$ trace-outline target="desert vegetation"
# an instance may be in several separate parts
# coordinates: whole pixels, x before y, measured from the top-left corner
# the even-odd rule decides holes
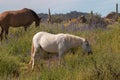
[[[120,67],[119,69],[120,64],[119,60],[120,60],[120,35],[120,23],[118,22],[115,23],[106,27],[107,28],[102,28],[98,27],[90,28],[92,26],[86,24],[82,25],[84,24],[72,25],[72,24],[67,27],[63,26],[64,22],[62,23],[57,23],[51,24],[43,22],[39,27],[35,28],[33,23],[30,27],[26,33],[23,28],[10,28],[9,34],[8,37],[8,41],[4,39],[0,45],[0,79],[3,80],[14,80],[18,79],[23,80],[119,80],[120,78]],[[91,46],[93,50],[93,55],[87,55],[83,56],[81,50],[81,48],[73,49],[66,54],[65,56],[66,62],[66,66],[58,66],[56,65],[57,59],[55,58],[50,59],[52,60],[50,68],[48,66],[48,60],[40,59],[42,60],[36,59],[35,69],[32,72],[29,65],[28,65],[30,58],[30,53],[32,38],[35,33],[39,32],[40,31],[45,31],[56,34],[59,33],[68,33],[87,38],[90,42]],[[74,52],[76,54],[71,54]]]
[[[24,28],[21,27],[17,28],[10,27],[8,36],[8,40],[4,39],[1,41],[0,46],[0,80],[120,80],[120,28],[120,18],[118,12],[118,7],[116,4],[116,14],[115,12],[109,13],[106,17],[102,18],[100,14],[91,12],[92,13],[83,13],[75,11],[65,14],[56,14],[52,15],[50,12],[50,9],[48,10],[49,14],[42,14],[44,13],[38,14],[40,18],[41,16],[42,18],[42,22],[36,29],[34,22],[25,33]],[[55,57],[47,58],[48,54],[44,53],[46,54],[44,55],[46,59],[40,59],[39,57],[40,53],[36,54],[35,65],[34,70],[31,70],[31,66],[29,65],[28,64],[30,60],[31,48],[33,35],[40,31],[45,31],[51,33],[57,34],[58,33],[67,33],[82,37],[87,38],[90,43],[93,53],[92,55],[82,55],[82,51],[81,47],[73,49],[70,50],[65,56],[66,64],[65,66],[61,65],[58,66],[57,63],[58,59]],[[48,65],[50,59],[51,61],[51,66]]]

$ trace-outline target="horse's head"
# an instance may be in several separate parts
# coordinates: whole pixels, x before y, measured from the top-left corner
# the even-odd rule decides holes
[[[37,28],[40,24],[42,17],[41,17],[35,21],[35,25]]]
[[[83,41],[82,45],[83,53],[87,53],[86,52],[89,54],[87,55],[92,54],[92,50],[88,41],[87,40],[86,38],[85,41]]]

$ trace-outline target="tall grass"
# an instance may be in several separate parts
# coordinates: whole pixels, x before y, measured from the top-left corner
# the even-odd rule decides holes
[[[7,80],[8,78],[12,80],[17,79],[15,78],[20,78],[20,80],[119,80],[120,78],[120,67],[119,69],[120,63],[120,24],[117,24],[110,26],[106,29],[99,29],[79,31],[79,30],[74,31],[70,30],[70,31],[63,28],[61,24],[48,24],[42,23],[40,27],[36,28],[32,24],[31,26],[26,33],[23,28],[10,28],[10,32],[8,36],[8,43],[5,39],[0,46],[0,80]],[[65,33],[69,33],[83,37],[87,38],[89,41],[93,50],[93,55],[87,56],[82,56],[81,53],[81,48],[75,49],[75,55],[71,54],[71,52],[67,52],[69,53],[65,56],[66,64],[66,66],[56,66],[56,60],[52,61],[52,64],[50,68],[48,68],[47,64],[44,64],[42,67],[40,63],[41,62],[45,63],[46,61],[47,60],[35,61],[36,65],[35,66],[35,70],[32,72],[27,64],[29,64],[28,63],[30,59],[30,53],[32,38],[35,33],[39,32],[40,31],[45,31],[53,33],[58,33],[62,32]]]

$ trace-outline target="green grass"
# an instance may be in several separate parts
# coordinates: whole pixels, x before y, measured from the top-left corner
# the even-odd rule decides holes
[[[8,41],[7,43],[5,39],[0,46],[0,80],[6,80],[10,78],[12,80],[16,79],[17,76],[18,78],[19,76],[20,80],[119,80],[120,78],[120,67],[119,69],[120,63],[120,24],[117,24],[110,26],[106,29],[97,29],[89,31],[70,31],[62,30],[61,25],[62,24],[46,24],[42,23],[40,27],[36,28],[32,24],[31,26],[26,33],[23,28],[10,28],[9,34],[8,37]],[[57,61],[55,60],[51,62],[53,62],[49,70],[47,64],[41,66],[40,62],[44,63],[46,60],[37,61],[34,63],[36,63],[34,71],[31,71],[28,65],[28,63],[30,59],[30,53],[32,38],[35,33],[39,32],[40,31],[45,31],[53,33],[58,33],[62,32],[65,33],[69,33],[87,38],[91,44],[91,46],[93,50],[93,55],[87,56],[82,56],[81,49],[82,48],[78,48],[75,52],[75,55],[71,54],[70,53],[72,52],[68,52],[68,53],[65,57],[66,61],[66,66],[56,66]]]

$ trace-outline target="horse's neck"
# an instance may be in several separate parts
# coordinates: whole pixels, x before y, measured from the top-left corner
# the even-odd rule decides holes
[[[82,45],[82,40],[78,38],[77,39],[73,39],[71,43],[71,47],[74,46],[72,47],[77,47],[81,45]]]
[[[79,37],[75,36],[77,37],[70,37],[69,40],[69,46],[70,48],[74,47],[78,47],[81,46],[84,40],[84,38]]]

